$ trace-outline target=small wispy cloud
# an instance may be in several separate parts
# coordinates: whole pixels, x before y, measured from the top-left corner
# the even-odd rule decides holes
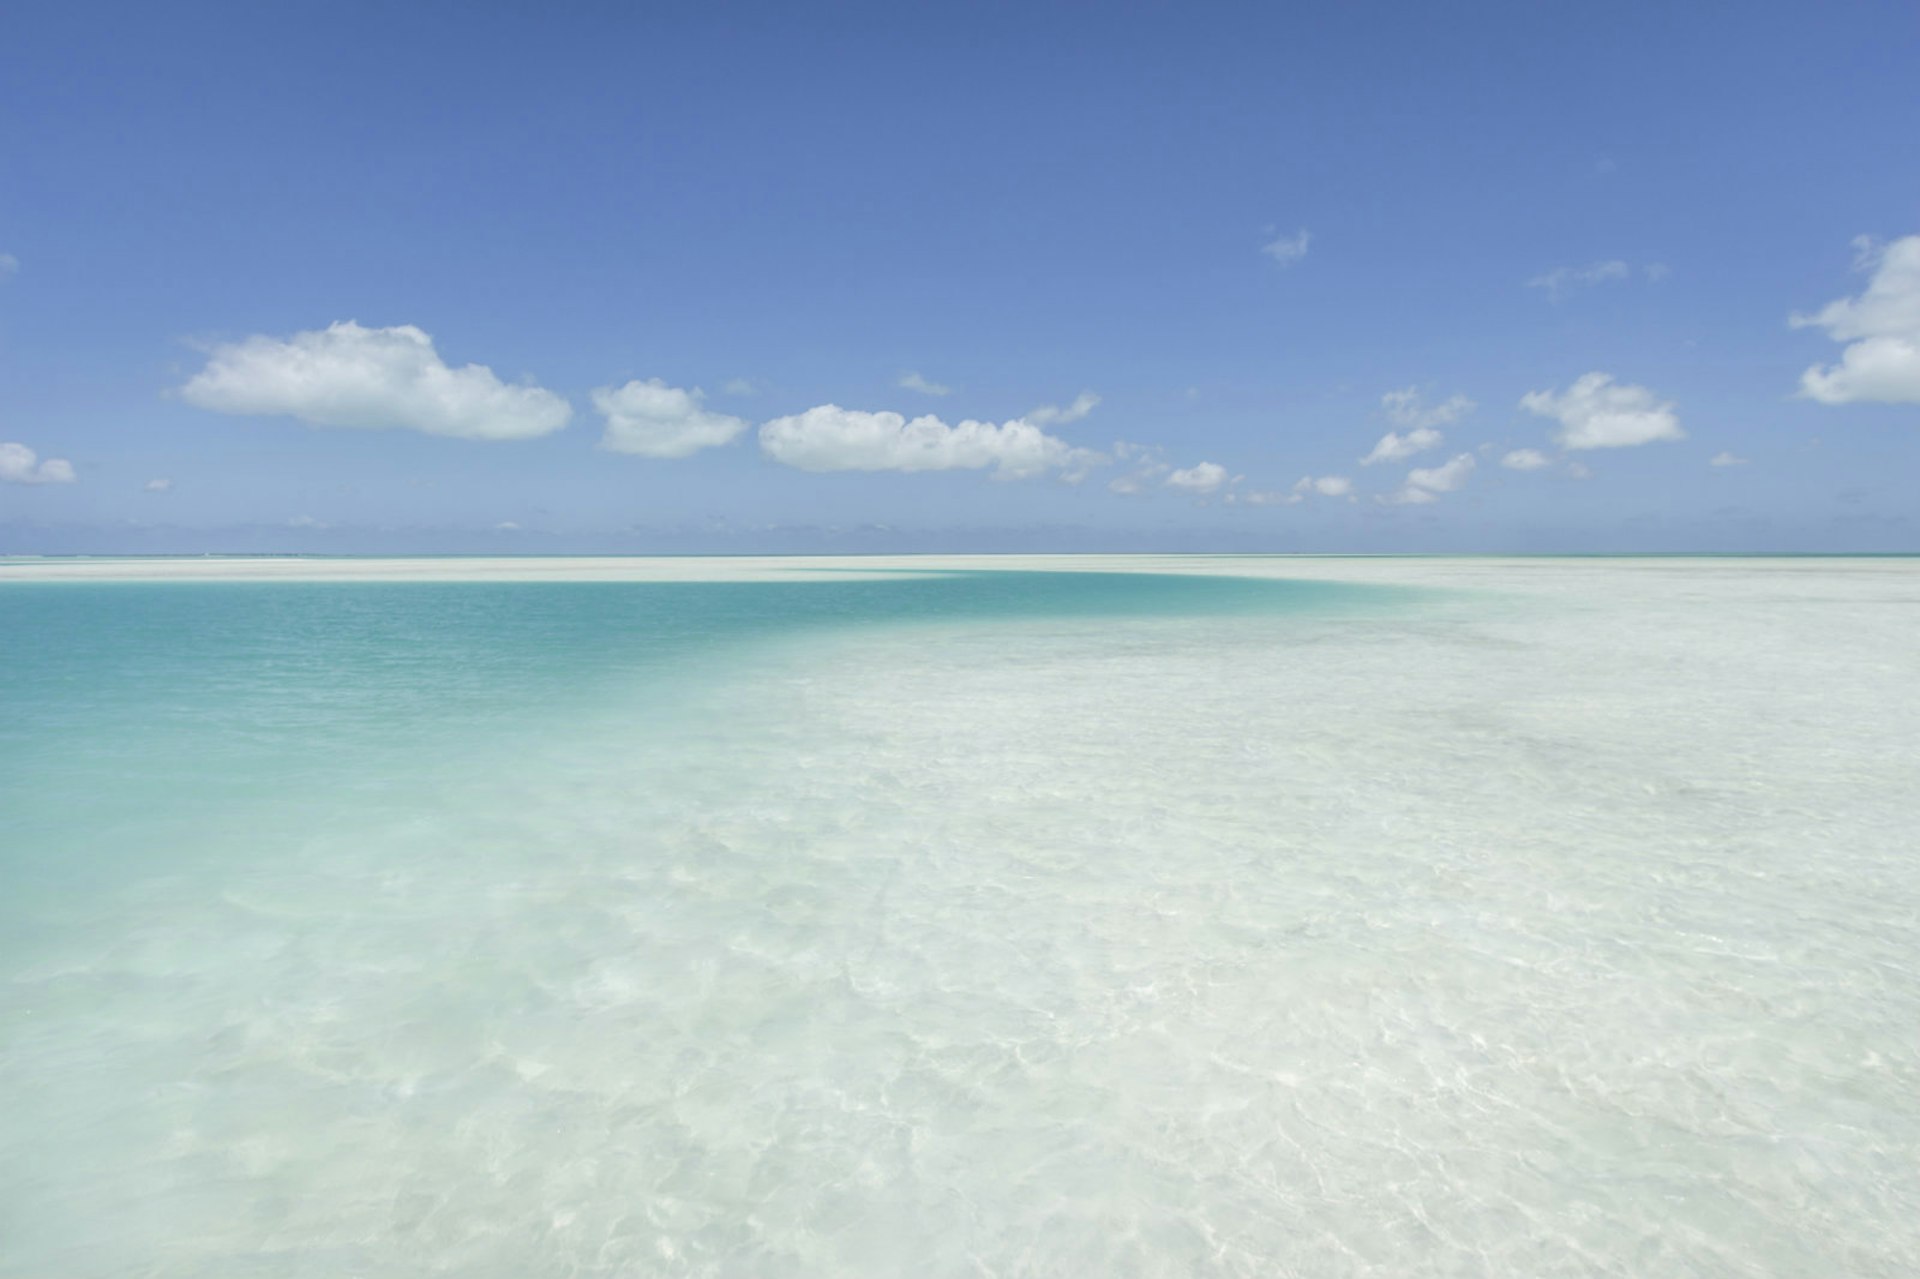
[[[1302,497],[1313,495],[1329,497],[1348,497],[1352,495],[1353,487],[1350,479],[1342,476],[1303,476],[1293,487],[1293,494]]]
[[[1717,468],[1744,466],[1750,464],[1750,459],[1738,456],[1729,451],[1721,451],[1710,459],[1710,465]]]
[[[1460,453],[1441,466],[1430,468],[1417,468],[1409,472],[1404,485],[1399,491],[1375,499],[1383,503],[1396,505],[1424,504],[1436,501],[1439,494],[1455,491],[1463,486],[1476,466],[1475,458],[1469,453]]]
[[[1382,397],[1382,405],[1390,421],[1399,426],[1416,429],[1446,425],[1455,422],[1474,409],[1475,402],[1463,394],[1455,394],[1438,405],[1426,405],[1417,388],[1411,387],[1388,393]]]
[[[1280,236],[1261,246],[1260,252],[1284,267],[1295,264],[1307,255],[1312,234],[1303,228],[1291,236]]]
[[[934,396],[946,396],[952,394],[953,387],[929,380],[916,370],[903,373],[896,382],[899,387],[919,393]]]
[[[1526,280],[1526,287],[1543,289],[1551,299],[1557,300],[1573,289],[1602,283],[1627,279],[1631,272],[1626,261],[1616,259],[1596,262],[1580,267],[1559,267]]]
[[[1166,476],[1164,483],[1168,486],[1197,496],[1209,494],[1219,489],[1228,481],[1229,476],[1225,466],[1203,460],[1192,467],[1175,470]]]
[[[731,397],[745,397],[755,395],[759,389],[754,382],[745,378],[733,378],[725,382],[721,387],[721,393]]]
[[[151,493],[163,493],[171,490],[174,482],[170,477],[156,477],[146,481],[143,487],[143,491]]]
[[[1520,471],[1531,471],[1543,469],[1551,465],[1551,459],[1540,450],[1529,448],[1521,448],[1509,451],[1501,458],[1501,464],[1504,468]]]
[[[1130,468],[1129,473],[1118,476],[1107,485],[1109,491],[1122,496],[1132,496],[1144,494],[1174,468],[1165,460],[1162,448],[1120,440],[1112,445],[1112,455],[1115,461]]]
[[[18,258],[9,253],[0,252],[0,281],[17,274],[19,268]]]
[[[1304,500],[1303,495],[1290,492],[1248,490],[1228,492],[1222,500],[1227,505],[1263,506],[1278,505],[1296,505]]]
[[[1041,426],[1050,426],[1067,424],[1081,420],[1093,412],[1101,402],[1101,397],[1090,389],[1082,392],[1067,406],[1045,405],[1037,407],[1022,415],[1023,420]]]
[[[1457,394],[1438,404],[1427,405],[1417,388],[1411,387],[1387,393],[1382,398],[1382,405],[1387,417],[1404,431],[1389,431],[1379,439],[1369,454],[1359,460],[1361,465],[1401,461],[1442,444],[1444,437],[1438,426],[1453,423],[1473,410],[1476,403],[1464,395]]]

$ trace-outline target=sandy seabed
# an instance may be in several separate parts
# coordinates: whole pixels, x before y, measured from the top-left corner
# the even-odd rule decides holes
[[[6,561],[0,579],[822,580],[940,569],[1208,573],[1421,588],[1402,608],[1316,615],[1054,619],[845,628],[761,644],[651,723],[616,697],[560,730],[453,743],[406,794],[370,787],[300,831],[246,832],[275,856],[173,874],[157,868],[0,969],[0,1089],[0,1275],[1545,1275],[1912,1276],[1920,1265],[1920,559],[1488,559],[1082,556],[757,559]]]

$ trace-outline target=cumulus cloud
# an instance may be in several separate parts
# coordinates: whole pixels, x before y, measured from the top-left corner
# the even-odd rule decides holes
[[[1292,265],[1305,257],[1308,251],[1311,236],[1308,230],[1302,229],[1292,236],[1280,236],[1262,246],[1260,251],[1284,267]]]
[[[1390,431],[1383,435],[1368,455],[1359,460],[1361,465],[1370,465],[1380,462],[1400,461],[1441,444],[1444,438],[1442,432],[1429,427],[1418,427],[1403,434]]]
[[[683,389],[669,386],[659,379],[630,381],[621,387],[602,387],[592,391],[592,402],[607,421],[600,445],[611,451],[663,459],[684,457],[702,449],[728,444],[749,428],[747,420],[703,409],[704,394],[699,388]]]
[[[902,374],[897,381],[898,387],[933,396],[945,396],[952,393],[952,387],[928,380],[915,370]]]
[[[39,459],[35,450],[23,444],[15,442],[0,442],[0,482],[22,484],[74,483],[76,475],[70,461],[58,458]]]
[[[1712,467],[1733,467],[1747,465],[1750,459],[1738,456],[1729,451],[1721,451],[1709,460]]]
[[[1437,405],[1427,405],[1416,387],[1386,393],[1381,399],[1387,418],[1404,431],[1390,431],[1381,437],[1369,454],[1360,460],[1361,465],[1401,461],[1442,444],[1444,437],[1438,427],[1458,421],[1476,406],[1466,395],[1457,394]]]
[[[1551,464],[1550,459],[1541,451],[1530,448],[1522,448],[1509,451],[1501,458],[1501,465],[1506,468],[1521,471],[1531,471],[1545,468]]]
[[[1867,287],[1858,297],[1838,299],[1812,315],[1793,315],[1790,322],[1794,328],[1813,327],[1823,328],[1834,341],[1847,343],[1837,365],[1809,367],[1802,375],[1800,394],[1825,404],[1841,404],[1859,402],[1920,403],[1920,234],[1880,246],[1865,238],[1855,241],[1860,269],[1873,271]]]
[[[1437,494],[1455,491],[1463,486],[1476,466],[1475,458],[1469,453],[1460,453],[1441,466],[1430,468],[1417,468],[1410,471],[1402,488],[1377,500],[1390,504],[1426,504],[1437,500]]]
[[[1315,495],[1331,497],[1343,497],[1352,495],[1352,484],[1350,478],[1339,476],[1324,476],[1318,477],[1304,476],[1293,486],[1293,494],[1300,496]]]
[[[1557,299],[1572,289],[1606,282],[1626,279],[1630,273],[1629,265],[1623,260],[1606,260],[1579,267],[1559,267],[1526,280],[1526,287],[1543,289],[1550,298]]]
[[[830,404],[766,422],[758,432],[763,451],[776,461],[806,471],[894,471],[909,472],[991,468],[1002,478],[1026,478],[1054,469],[1070,480],[1104,459],[1097,453],[1075,447],[1018,417],[1001,424],[969,420],[950,425],[931,414],[909,420],[899,413],[850,410]]]
[[[1575,450],[1634,446],[1686,438],[1671,403],[1660,401],[1652,390],[1638,385],[1616,385],[1610,374],[1592,372],[1580,377],[1564,394],[1551,391],[1532,392],[1521,398],[1520,407],[1534,414],[1555,419],[1562,425],[1555,439],[1564,449]]]
[[[1475,459],[1470,453],[1461,453],[1439,467],[1412,470],[1407,477],[1408,484],[1424,490],[1437,493],[1454,491],[1463,486],[1467,478],[1477,465]]]
[[[143,486],[144,491],[152,493],[161,493],[170,491],[173,486],[173,479],[165,477],[157,477],[148,480]]]
[[[1213,462],[1203,461],[1192,467],[1175,470],[1166,476],[1165,485],[1196,495],[1205,495],[1217,490],[1228,481],[1228,471],[1222,466]]]
[[[408,429],[441,436],[489,440],[523,439],[546,435],[565,427],[572,410],[565,398],[537,386],[504,384],[489,368],[474,363],[456,369],[443,362],[428,334],[413,325],[371,329],[347,320],[283,339],[260,335],[212,348],[206,367],[181,388],[181,397],[199,407],[228,414],[290,416],[313,425],[367,429]]]
[[[1064,425],[1080,420],[1088,416],[1101,402],[1101,396],[1089,390],[1081,392],[1068,406],[1045,405],[1036,408],[1023,415],[1023,420],[1039,426]]]

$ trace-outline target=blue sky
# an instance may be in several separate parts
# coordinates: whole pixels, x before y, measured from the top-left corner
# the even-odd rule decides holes
[[[1611,5],[53,6],[12,10],[0,75],[0,553],[237,550],[379,551],[1061,549],[1393,550],[1920,549],[1920,23],[1909,4]]]

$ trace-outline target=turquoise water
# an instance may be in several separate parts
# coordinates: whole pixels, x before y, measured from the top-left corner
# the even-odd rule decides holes
[[[100,837],[104,823],[150,824],[168,815],[215,820],[226,810],[264,804],[245,820],[287,824],[288,809],[339,802],[339,787],[402,792],[423,779],[461,772],[471,751],[494,767],[509,738],[558,739],[618,698],[636,738],[650,735],[645,719],[684,710],[686,694],[727,681],[733,668],[781,637],[850,628],[1009,623],[1035,619],[1175,617],[1376,607],[1391,593],[1364,587],[1200,577],[1043,573],[910,574],[884,581],[575,583],[47,583],[0,585],[0,668],[10,672],[0,751],[7,787],[3,832],[15,872],[78,873],[148,856],[136,831]]]
[[[1734,564],[1633,569],[1407,567],[1368,584],[1132,573],[992,572],[636,583],[0,582],[0,1097],[0,1275],[1909,1274],[1920,1266],[1920,878],[1912,869],[1911,742],[1920,739],[1907,569],[1791,575]]]
[[[275,1078],[241,1080],[242,1043],[277,1034],[275,1004],[304,998],[342,1011],[304,1051],[368,1056],[360,1066],[380,1076],[373,1040],[418,1038],[404,1088],[445,1086],[486,1059],[476,1026],[566,1018],[567,1001],[542,999],[540,982],[577,979],[689,926],[668,915],[611,932],[591,889],[690,856],[688,828],[722,820],[826,727],[789,714],[807,648],[858,632],[916,636],[933,652],[951,627],[1005,634],[1013,661],[1023,630],[1215,616],[1268,619],[1378,612],[1394,593],[1365,587],[1147,575],[981,573],[904,575],[884,581],[581,583],[0,583],[0,668],[8,672],[0,740],[0,845],[9,890],[0,911],[8,1051],[0,1073],[14,1116],[0,1126],[2,1273],[107,1274],[174,1247],[182,1274],[244,1264],[274,1273],[435,1260],[435,1246],[380,1231],[346,1251],[296,1242],[278,1262],[240,1261],[261,1246],[257,1213],[330,1187],[299,1162],[253,1179],[222,1165],[258,1123],[290,1146],[327,1147],[364,1107],[392,1108],[398,1150],[363,1152],[370,1162],[430,1151],[390,1078],[378,1096],[348,1097],[303,1066]],[[639,1158],[586,1131],[541,1158]],[[749,911],[782,909],[762,867],[737,886]],[[527,1083],[509,1076],[475,1088],[464,1104],[507,1104]],[[691,932],[683,963],[728,940]],[[332,1235],[325,1201],[306,1203],[311,1229]],[[512,1256],[561,1257],[528,1238]],[[712,846],[716,857],[783,854]],[[549,948],[536,960],[515,961],[516,947]],[[179,1140],[199,1154],[169,1158]]]

